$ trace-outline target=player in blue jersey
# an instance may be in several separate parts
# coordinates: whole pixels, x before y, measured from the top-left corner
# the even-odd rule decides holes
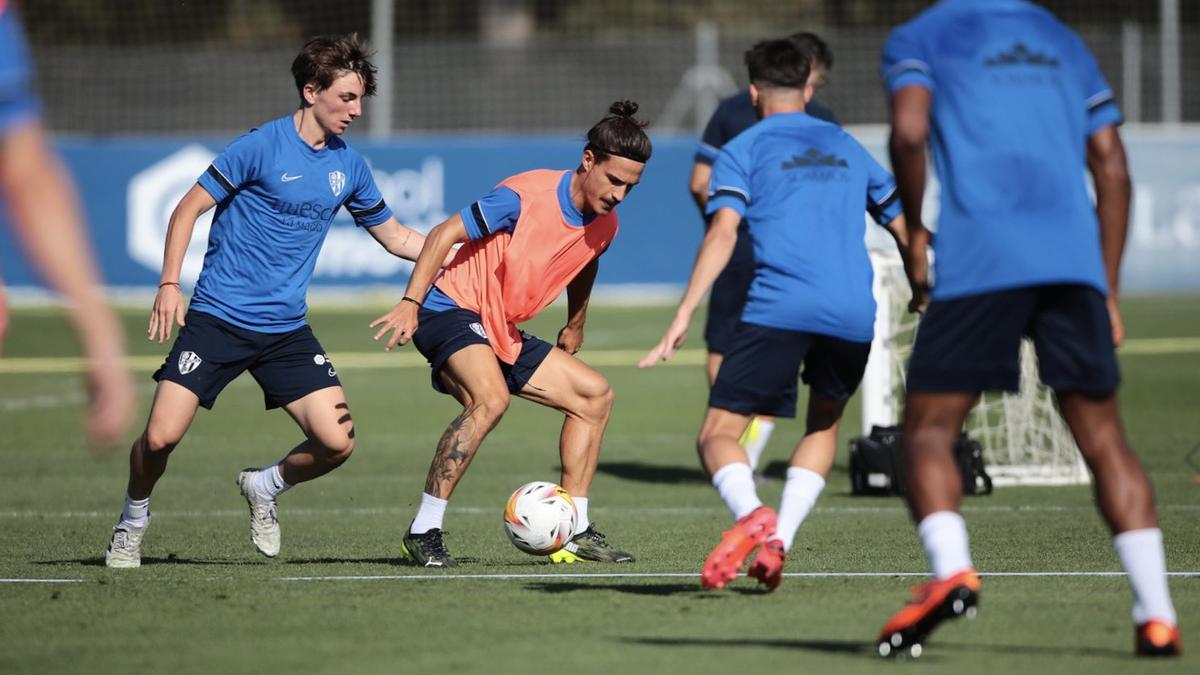
[[[111,567],[139,567],[140,546],[149,521],[149,495],[200,406],[211,409],[220,391],[239,374],[249,371],[262,388],[267,409],[283,407],[297,423],[306,438],[277,463],[264,469],[246,469],[236,480],[249,505],[252,542],[264,556],[275,557],[281,544],[275,499],[291,486],[319,477],[345,462],[354,448],[355,433],[348,405],[334,366],[306,323],[306,291],[322,244],[336,213],[343,208],[389,252],[412,261],[418,256],[424,237],[397,222],[382,197],[365,160],[339,137],[362,112],[362,100],[375,92],[375,69],[355,36],[320,36],[307,42],[291,66],[301,104],[294,113],[260,126],[231,143],[180,201],[169,222],[161,281],[149,323],[148,338],[161,342],[170,338],[175,322],[182,328],[164,364],[153,376],[159,382],[145,431],[132,445],[125,509],[113,530],[105,561]],[[216,206],[203,267],[186,315],[178,277],[196,218]]]
[[[882,74],[892,105],[891,153],[906,217],[918,226],[926,176],[926,141],[931,145],[941,185],[941,205],[935,247],[936,283],[909,362],[904,430],[909,503],[934,576],[880,631],[880,654],[913,651],[939,622],[974,610],[980,580],[972,568],[965,525],[960,515],[961,481],[952,450],[966,416],[982,391],[1019,388],[1019,344],[1024,334],[1034,339],[1042,381],[1055,392],[1060,410],[1094,476],[1098,505],[1114,535],[1114,544],[1133,589],[1137,654],[1178,654],[1180,639],[1166,581],[1164,552],[1150,482],[1122,432],[1117,405],[1118,369],[1114,351],[1123,334],[1116,299],[1130,200],[1130,181],[1118,128],[1122,120],[1112,92],[1082,40],[1043,8],[1022,0],[946,0],[891,32],[883,51]],[[914,226],[915,282],[920,285],[927,234]],[[1090,202],[1084,176],[1084,162],[1094,178],[1097,203]]]
[[[706,366],[710,387],[714,381],[723,357],[729,348],[754,273],[754,261],[749,239],[743,231],[728,264],[715,281],[710,294],[705,334],[708,352]],[[696,152],[689,184],[689,189],[704,218],[712,167],[722,147],[729,141],[759,121],[748,89],[722,100],[707,124]],[[833,65],[833,54],[827,44],[815,33],[799,32],[788,37],[809,54],[811,66],[808,83],[816,90],[823,86]],[[774,429],[774,419],[769,415],[757,415],[740,441],[747,452],[752,469],[757,469],[760,457]],[[837,124],[833,112],[811,99],[806,105],[805,112],[812,117]]]
[[[65,297],[68,316],[79,338],[86,363],[89,402],[85,429],[89,442],[98,447],[109,446],[125,434],[136,408],[134,381],[126,363],[123,332],[119,320],[105,299],[71,178],[52,149],[43,126],[24,37],[13,8],[4,0],[0,0],[0,195],[10,226],[30,257],[30,261],[52,287]],[[0,347],[3,339],[8,317],[0,282]]]
[[[812,93],[807,54],[789,40],[773,40],[757,44],[746,56],[753,98],[762,120],[724,146],[714,166],[707,211],[713,218],[698,255],[683,300],[663,338],[638,365],[645,368],[668,358],[683,345],[692,315],[735,249],[741,220],[754,249],[755,272],[739,322],[710,393],[708,409],[697,442],[701,462],[736,521],[707,559],[700,577],[704,587],[721,588],[735,577],[749,553],[764,543],[749,572],[773,590],[780,583],[785,553],[822,490],[835,456],[838,425],[845,405],[862,378],[874,332],[873,271],[864,241],[864,209],[903,245],[907,238],[892,178],[854,138],[837,126],[805,114],[805,103]],[[801,365],[809,394],[805,435],[793,452],[778,516],[759,499],[745,450],[738,441],[755,413],[794,418]]]

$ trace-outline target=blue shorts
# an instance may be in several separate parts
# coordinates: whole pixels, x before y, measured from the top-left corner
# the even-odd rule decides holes
[[[153,375],[154,380],[175,382],[196,394],[202,406],[210,410],[222,389],[247,369],[263,390],[266,409],[284,406],[320,389],[340,385],[336,369],[308,325],[285,333],[263,333],[245,329],[208,314],[189,310],[185,317],[185,322],[164,364]]]
[[[440,381],[439,375],[450,356],[468,346],[478,344],[485,345],[491,348],[478,313],[463,308],[435,311],[422,307],[418,315],[419,324],[412,342],[430,364],[432,386],[438,392],[447,393]],[[496,359],[510,392],[516,394],[522,389],[554,347],[541,339],[522,331],[522,348],[515,364],[510,365]]]
[[[732,347],[732,340],[740,320],[750,286],[754,277],[754,260],[752,244],[743,222],[734,251],[728,264],[714,282],[710,295],[704,336],[708,352],[726,354]]]
[[[709,406],[744,414],[763,414],[789,418],[796,417],[797,379],[802,379],[813,392],[831,400],[844,401],[851,397],[861,381],[870,351],[870,342],[854,342],[820,334],[779,329],[741,322],[737,327],[732,348],[725,356],[710,393]],[[804,372],[800,378],[801,363]]]
[[[1120,380],[1105,297],[1092,286],[1071,284],[1026,287],[932,302],[921,322],[908,367],[906,389],[911,392],[950,393],[977,393],[996,390],[1017,392],[1020,378],[1019,351],[1022,336],[1033,338],[1042,382],[1054,391],[1104,396],[1116,390]]]

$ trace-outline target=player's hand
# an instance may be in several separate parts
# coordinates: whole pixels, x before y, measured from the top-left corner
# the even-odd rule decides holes
[[[1125,331],[1122,318],[1118,307],[1116,298],[1110,294],[1106,300],[1107,307],[1110,319],[1114,347],[1120,347],[1124,341]]]
[[[410,341],[418,328],[418,305],[408,301],[401,301],[388,312],[371,323],[369,327],[378,329],[373,338],[376,341],[390,332],[392,333],[385,345],[385,351],[391,351],[397,344],[404,345]]]
[[[686,340],[690,321],[690,317],[676,316],[661,339],[637,364],[640,369],[650,367],[661,361],[667,361],[680,349]]]
[[[928,286],[923,284],[915,284],[911,286],[911,298],[907,308],[910,313],[917,313],[923,315],[926,311],[930,302],[930,291]]]
[[[583,326],[575,328],[568,324],[559,332],[557,342],[557,347],[570,354],[574,355],[581,349],[584,337]]]
[[[122,355],[111,358],[95,359],[89,363],[87,377],[89,400],[87,415],[85,422],[85,432],[91,452],[98,456],[109,456],[115,448],[114,444],[124,438],[136,412],[136,394],[134,381]]]
[[[147,336],[149,341],[156,341],[160,343],[170,339],[174,323],[181,327],[185,325],[184,316],[185,305],[181,290],[178,285],[170,284],[159,287],[150,318]]]

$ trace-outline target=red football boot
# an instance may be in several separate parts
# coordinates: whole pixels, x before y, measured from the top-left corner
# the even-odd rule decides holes
[[[749,554],[775,531],[777,519],[776,513],[768,507],[762,505],[736,522],[732,528],[723,532],[721,540],[707,558],[701,573],[701,583],[704,588],[720,589],[735,578]]]
[[[1135,636],[1135,653],[1139,656],[1178,656],[1182,654],[1181,637],[1179,629],[1167,622],[1157,619],[1153,619],[1137,626]]]
[[[768,591],[773,591],[780,585],[786,557],[786,553],[783,546],[783,542],[777,539],[773,539],[766,542],[758,551],[748,571],[748,575],[757,579],[766,586]]]
[[[966,615],[970,618],[974,616],[978,602],[980,580],[975,570],[968,568],[944,580],[932,580],[913,588],[913,599],[902,609],[890,618],[881,631],[878,641],[879,656],[901,655],[906,649],[913,658],[920,657],[925,639],[942,621]]]

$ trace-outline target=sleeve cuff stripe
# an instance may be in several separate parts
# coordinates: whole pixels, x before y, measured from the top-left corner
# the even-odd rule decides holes
[[[712,191],[709,199],[724,196],[730,196],[735,197],[748,204],[749,202],[749,197],[748,193],[738,188],[727,186],[720,186]]]
[[[869,200],[874,204],[880,208],[885,207],[897,199],[897,188],[893,186],[890,191],[879,200]]]
[[[351,215],[355,218],[363,218],[372,216],[380,213],[387,208],[384,200],[381,198],[376,204],[368,208],[359,210],[348,209]]]
[[[220,172],[215,165],[210,165],[206,173],[216,180],[227,192],[233,192],[236,188],[231,181]]]
[[[474,202],[471,206],[471,211],[472,215],[481,237],[492,234],[490,226],[482,209],[478,202]]]
[[[903,73],[912,71],[919,72],[931,77],[932,71],[928,64],[923,61],[915,59],[906,59],[898,62],[885,72],[884,78],[889,81],[894,79]]]
[[[1113,102],[1114,100],[1114,93],[1110,90],[1104,90],[1093,95],[1086,100],[1088,110],[1090,111],[1106,103]]]

